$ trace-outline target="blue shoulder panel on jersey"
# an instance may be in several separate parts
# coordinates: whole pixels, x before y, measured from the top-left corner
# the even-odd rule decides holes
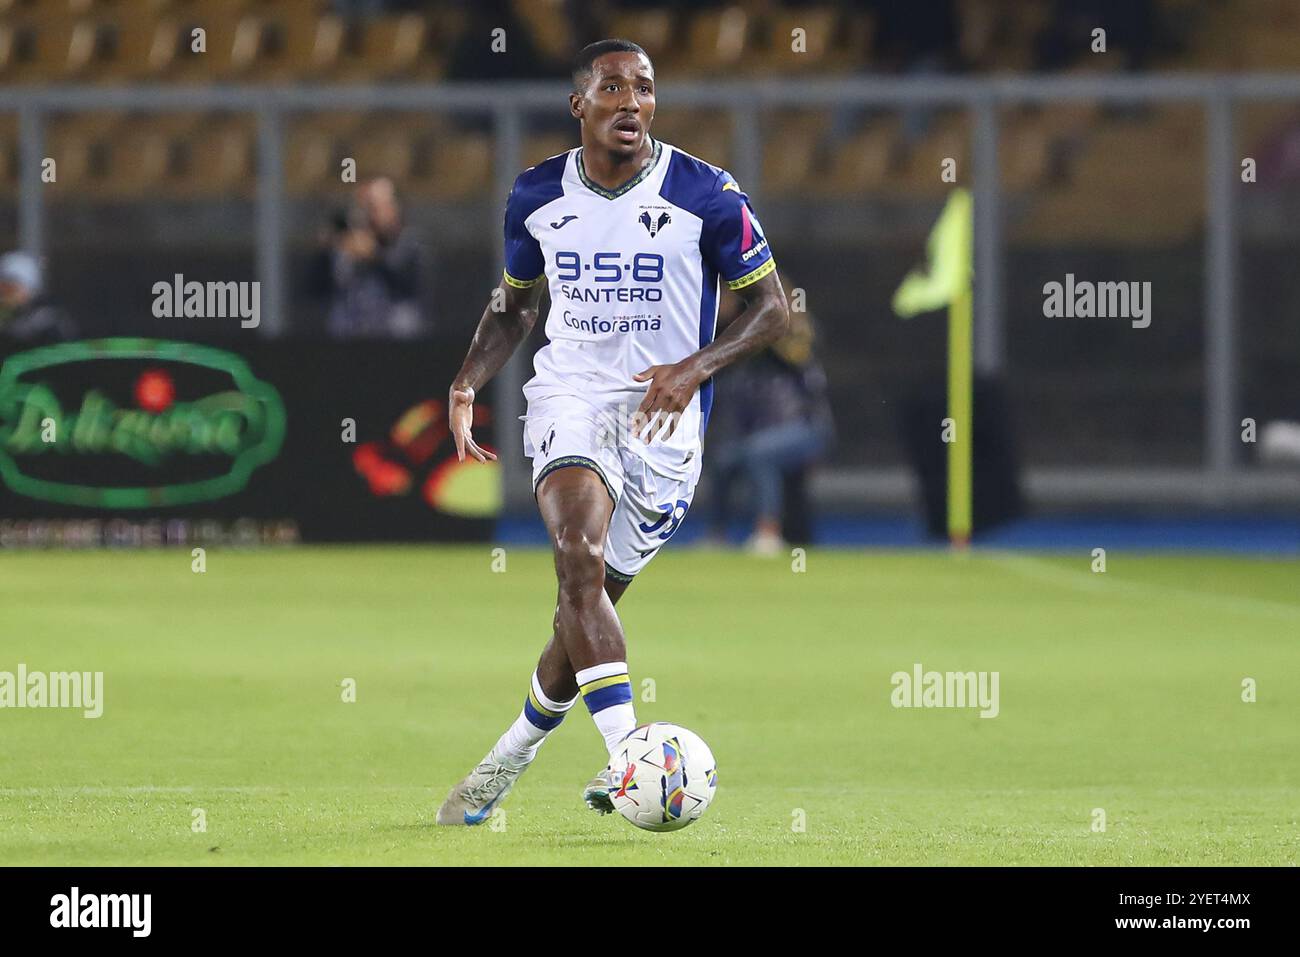
[[[550,158],[520,174],[516,179],[506,203],[505,216],[505,281],[512,286],[526,288],[539,282],[544,274],[545,264],[540,246],[526,228],[525,223],[528,217],[539,208],[563,195],[562,177],[570,154],[566,152]]]
[[[725,173],[721,169],[674,148],[671,160],[660,190],[660,195],[669,202],[696,215],[707,222],[707,210],[714,193],[722,188],[720,179]]]

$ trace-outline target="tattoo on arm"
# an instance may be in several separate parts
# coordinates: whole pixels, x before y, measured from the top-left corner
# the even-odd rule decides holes
[[[461,369],[453,381],[453,389],[473,388],[476,392],[498,372],[531,330],[537,319],[543,282],[526,289],[519,289],[503,282],[499,287],[503,308],[496,310],[491,302],[484,311]]]

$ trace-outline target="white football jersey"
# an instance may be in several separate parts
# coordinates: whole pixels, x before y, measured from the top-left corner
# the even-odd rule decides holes
[[[524,289],[546,278],[552,302],[544,327],[549,342],[536,354],[534,376],[523,388],[529,403],[559,394],[580,397],[604,413],[621,414],[625,423],[640,403],[650,383],[636,382],[632,376],[652,366],[677,362],[713,341],[721,280],[735,290],[757,281],[775,269],[771,251],[747,198],[729,173],[655,139],[651,160],[637,175],[613,192],[587,179],[578,148],[551,158],[523,172],[514,183],[505,211],[505,282]],[[648,446],[634,439],[629,443],[655,470],[680,476],[698,469],[697,455],[712,403],[713,382],[703,383],[671,439]]]

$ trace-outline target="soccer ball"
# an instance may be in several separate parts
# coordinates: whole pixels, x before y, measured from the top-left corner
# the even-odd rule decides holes
[[[654,831],[670,831],[682,828],[699,818],[711,802],[716,789],[716,765],[711,751],[698,735],[680,726],[664,722],[656,722],[636,728],[623,741],[613,755],[610,766],[619,785],[611,795],[614,806],[622,816],[639,828]]]

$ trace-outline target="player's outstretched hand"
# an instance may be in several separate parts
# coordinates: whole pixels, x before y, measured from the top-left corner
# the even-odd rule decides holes
[[[652,366],[632,377],[639,382],[651,381],[651,385],[630,423],[631,433],[640,437],[645,433],[644,440],[648,445],[657,434],[666,441],[676,430],[682,416],[702,381],[694,367],[687,359],[677,363]]]
[[[467,451],[480,462],[495,461],[498,457],[490,451],[481,448],[473,441],[471,427],[473,419],[473,403],[475,395],[473,388],[457,389],[453,386],[450,391],[449,400],[449,424],[455,443],[459,462],[463,462]]]

